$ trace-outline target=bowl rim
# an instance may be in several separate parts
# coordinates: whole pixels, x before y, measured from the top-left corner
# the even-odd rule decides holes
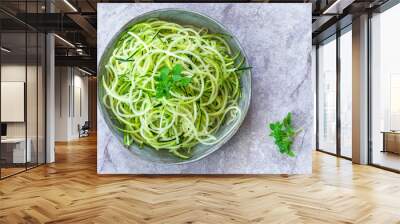
[[[240,42],[230,30],[217,20],[209,16],[199,12],[188,9],[176,8],[163,8],[161,9],[157,9],[142,13],[134,17],[127,22],[120,28],[118,30],[108,42],[103,51],[98,62],[97,68],[98,72],[97,85],[97,102],[104,121],[114,137],[118,139],[118,141],[122,146],[139,159],[150,162],[166,165],[179,165],[191,163],[198,161],[208,156],[218,150],[234,136],[242,125],[247,115],[251,103],[252,87],[252,69],[246,70],[247,74],[241,74],[249,76],[250,82],[248,83],[249,87],[249,92],[246,98],[243,99],[245,103],[242,111],[242,114],[235,125],[225,134],[220,139],[220,141],[210,146],[210,147],[205,153],[194,159],[182,160],[177,160],[177,162],[164,162],[160,160],[154,160],[146,158],[135,152],[135,150],[141,150],[135,142],[129,146],[124,146],[121,142],[120,137],[120,133],[112,127],[110,118],[106,109],[101,101],[100,87],[103,70],[102,68],[108,57],[106,57],[110,52],[111,47],[114,45],[122,33],[130,26],[136,23],[142,22],[140,18],[156,13],[160,13],[170,11],[175,11],[195,14],[201,17],[204,17],[223,29],[233,40],[244,57],[245,59],[245,65],[248,66],[248,57]],[[147,147],[151,148],[153,147],[149,146]]]

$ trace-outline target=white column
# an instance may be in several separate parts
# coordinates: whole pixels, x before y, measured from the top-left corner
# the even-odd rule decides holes
[[[55,68],[55,61],[54,46],[55,48],[54,39],[54,34],[47,34],[47,43],[46,41],[47,49],[46,55],[47,59],[47,68],[46,75],[47,73],[46,82],[47,91],[46,93],[47,101],[46,116],[47,114],[46,120],[47,124],[46,128],[47,132],[46,139],[47,147],[46,151],[47,155],[47,163],[51,163],[55,161],[55,147],[54,143],[55,129]]]
[[[353,20],[352,29],[352,58],[353,68],[352,93],[353,97],[352,102],[352,148],[353,146],[352,155],[352,159],[354,163],[363,164],[368,164],[368,15],[362,15],[361,16]]]
[[[47,65],[46,70],[46,147],[46,163],[50,163],[55,162],[55,146],[54,142],[55,130],[55,43],[53,34],[49,33],[46,37],[46,50],[47,48],[46,57],[46,61]],[[49,0],[46,6],[48,8],[47,12],[51,12],[54,11],[54,7]]]

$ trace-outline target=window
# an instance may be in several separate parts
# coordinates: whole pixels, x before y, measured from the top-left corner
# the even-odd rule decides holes
[[[340,150],[340,154],[345,157],[352,158],[352,37],[351,26],[342,31],[340,38],[340,144],[341,142]]]
[[[318,122],[317,126],[318,148],[319,150],[350,159],[352,156],[352,26],[349,25],[335,35],[320,43],[317,52],[317,61],[318,89],[317,96]]]
[[[39,31],[26,25],[22,22],[7,14],[1,12],[0,16],[11,23],[0,23],[0,82],[1,98],[0,96],[1,128],[2,136],[0,147],[0,178],[4,178],[37,166],[41,164],[45,163],[45,60],[46,56],[45,49],[45,35]],[[45,3],[44,1],[24,2],[1,2],[0,6],[7,5],[13,6],[17,5],[18,12],[21,16],[25,13],[37,13],[42,12],[41,6]]]
[[[399,4],[379,14],[374,14],[371,20],[371,58],[372,60],[370,104],[371,136],[372,146],[370,156],[371,161],[373,164],[397,170],[400,170],[400,75],[400,61],[399,57],[400,47],[400,35],[398,23],[400,20],[400,6]]]
[[[319,45],[318,50],[318,102],[318,149],[324,151],[332,153],[336,153],[336,83],[336,38],[333,37],[325,43]]]

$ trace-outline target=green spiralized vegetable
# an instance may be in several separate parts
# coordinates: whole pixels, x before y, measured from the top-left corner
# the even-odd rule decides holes
[[[147,145],[157,150],[167,150],[171,153],[183,159],[190,158],[194,147],[197,143],[211,145],[219,141],[214,135],[225,122],[229,123],[236,120],[242,111],[237,104],[241,94],[239,77],[241,72],[247,68],[242,68],[244,59],[239,52],[234,55],[225,39],[226,35],[222,34],[210,34],[206,29],[180,25],[175,23],[158,20],[149,20],[131,26],[120,35],[114,50],[106,65],[107,72],[101,81],[105,91],[103,101],[108,112],[114,121],[115,128],[124,134],[124,143],[127,147],[134,142],[142,146]],[[190,83],[183,87],[174,87],[169,90],[169,96],[155,97],[161,68],[166,67],[172,70],[177,64],[182,67],[181,76],[190,78]]]

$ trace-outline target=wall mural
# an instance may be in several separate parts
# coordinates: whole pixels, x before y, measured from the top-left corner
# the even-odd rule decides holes
[[[311,24],[304,21],[311,21],[311,4],[192,4],[182,3],[154,4],[106,4],[98,4],[98,72],[98,174],[105,174],[286,174],[311,173],[311,152],[314,147],[314,107],[313,86],[311,78]]]

